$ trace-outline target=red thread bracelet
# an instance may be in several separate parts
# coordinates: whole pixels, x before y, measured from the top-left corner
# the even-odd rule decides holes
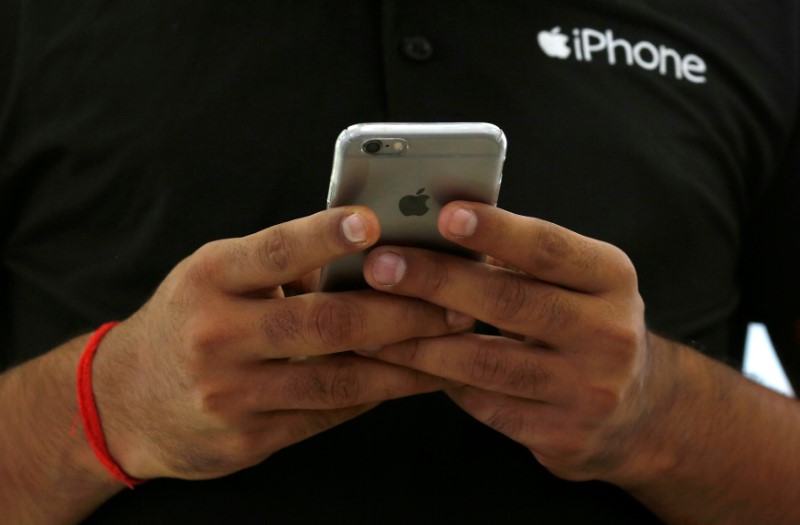
[[[99,417],[92,386],[92,362],[100,342],[103,338],[118,322],[109,322],[104,324],[92,334],[80,358],[77,371],[77,393],[80,416],[90,445],[96,456],[101,463],[115,479],[121,481],[132,489],[137,485],[143,483],[143,480],[132,477],[125,473],[111,455],[108,449]]]

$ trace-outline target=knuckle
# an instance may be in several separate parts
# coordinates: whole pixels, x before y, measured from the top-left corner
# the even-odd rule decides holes
[[[594,272],[597,268],[601,266],[603,259],[603,251],[600,244],[594,239],[580,238],[577,242],[577,257],[576,264],[579,269],[585,272]]]
[[[224,396],[215,391],[205,388],[199,387],[195,389],[194,404],[198,412],[208,415],[214,415],[214,416],[225,413],[224,406],[227,404]]]
[[[356,368],[349,363],[345,363],[335,368],[331,375],[329,385],[330,398],[331,402],[334,406],[343,407],[351,406],[357,404],[361,397],[363,386]]]
[[[597,262],[597,266],[603,268],[605,273],[613,280],[615,286],[620,287],[626,291],[633,290],[638,290],[638,275],[634,264],[625,251],[615,245],[605,242],[601,242],[597,246],[597,250],[600,255]]]
[[[611,357],[620,362],[630,362],[635,361],[641,342],[642,335],[638,329],[632,324],[619,322],[608,322],[602,324],[596,331],[597,341],[601,341],[605,350]]]
[[[589,392],[587,398],[589,406],[589,412],[597,416],[604,416],[613,413],[620,405],[622,401],[622,393],[617,389],[609,387],[604,387],[594,386]]]
[[[533,249],[529,259],[536,262],[536,267],[540,269],[545,270],[557,265],[566,258],[567,258],[570,252],[570,248],[569,244],[564,236],[555,225],[541,220],[538,235],[532,247]]]
[[[449,288],[451,277],[446,265],[434,260],[429,266],[424,274],[424,281],[423,285],[426,293],[432,296],[438,296]]]
[[[191,323],[192,327],[185,336],[187,343],[189,357],[193,358],[192,363],[199,365],[208,365],[207,361],[216,354],[218,349],[228,344],[235,336],[230,331],[218,326],[218,323],[207,322],[203,322],[201,313],[198,317]]]
[[[525,317],[530,299],[526,283],[522,277],[501,271],[493,272],[486,281],[484,295],[487,299],[487,305],[493,317],[502,322],[513,322],[518,321]]]
[[[505,386],[513,391],[518,392],[522,395],[534,399],[547,387],[550,377],[541,366],[532,361],[526,361],[510,368],[505,380]]]
[[[555,331],[568,326],[576,324],[578,320],[578,310],[566,294],[560,290],[552,288],[544,288],[537,298],[539,317],[539,323],[549,331]]]
[[[289,236],[284,225],[276,225],[270,229],[265,241],[258,252],[258,259],[261,266],[269,272],[283,272],[291,268],[293,264],[293,252]]]
[[[519,396],[531,399],[536,399],[546,387],[551,378],[542,365],[533,359],[512,362],[508,357],[508,353],[496,340],[484,339],[476,343],[472,359],[465,361],[465,372],[475,385],[484,385],[489,388],[498,387],[513,392]]]
[[[359,404],[364,388],[357,370],[349,360],[342,359],[340,363],[307,369],[287,383],[284,392],[284,396],[291,404],[315,405],[328,408],[337,408],[353,406]]]
[[[227,347],[236,336],[232,329],[221,328],[217,323],[203,322],[204,315],[198,314],[186,327],[186,331],[180,336],[182,341],[181,346],[182,350],[178,355],[177,364],[189,383],[196,379],[206,377],[209,372],[219,367],[221,363],[221,349]]]
[[[308,331],[317,339],[329,348],[344,349],[349,343],[362,340],[365,330],[364,312],[354,304],[346,301],[333,299],[323,299],[316,302],[310,310],[308,320]]]
[[[616,255],[614,258],[615,270],[616,275],[618,275],[622,283],[633,289],[638,289],[638,278],[636,268],[631,260],[624,251],[619,248],[614,246],[613,249]]]
[[[188,282],[196,286],[205,286],[218,283],[225,267],[224,263],[219,256],[222,250],[224,241],[213,241],[203,245],[192,254],[186,262],[186,278]]]
[[[210,418],[218,424],[225,426],[229,426],[235,424],[238,412],[235,406],[235,402],[236,396],[212,383],[206,380],[197,380],[192,386],[191,393],[192,404],[196,412]]]
[[[502,383],[505,381],[508,371],[508,364],[502,353],[489,341],[485,340],[481,340],[476,343],[470,359],[466,360],[464,364],[466,368],[465,372],[470,379],[476,384],[481,385],[493,385]]]
[[[315,368],[305,368],[295,371],[287,380],[283,385],[281,399],[289,406],[301,405],[311,400],[318,400],[323,396],[325,389],[319,369]]]
[[[262,316],[259,321],[259,329],[272,348],[278,349],[285,343],[298,337],[301,331],[301,324],[300,317],[296,311],[290,307],[284,306],[280,306],[280,302],[277,302],[278,306]]]

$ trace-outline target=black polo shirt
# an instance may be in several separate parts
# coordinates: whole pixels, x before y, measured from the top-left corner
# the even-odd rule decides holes
[[[796,2],[595,1],[457,2],[386,1],[332,2],[132,2],[9,0],[0,7],[0,61],[0,198],[2,257],[0,268],[0,346],[4,367],[21,362],[107,320],[127,317],[141,305],[172,266],[208,240],[247,234],[324,208],[333,143],[339,131],[352,123],[372,121],[489,121],[503,128],[510,142],[499,206],[543,218],[622,247],[636,264],[650,328],[733,364],[739,363],[746,320],[766,311],[795,315],[798,292],[797,168],[786,169],[798,108],[798,7]],[[86,523],[350,523],[653,523],[658,521],[622,491],[600,482],[572,483],[553,478],[524,448],[470,418],[440,393],[388,402],[360,418],[280,452],[258,466],[223,479],[198,482],[157,480],[114,497]]]

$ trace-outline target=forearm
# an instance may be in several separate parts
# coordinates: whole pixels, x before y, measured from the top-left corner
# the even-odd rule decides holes
[[[95,457],[87,442],[79,419],[75,389],[75,376],[79,357],[88,337],[80,337],[45,355],[0,375],[0,418],[3,428],[0,437],[0,523],[39,524],[76,523],[124,486],[120,483],[112,481]]]
[[[637,480],[622,483],[631,493],[670,524],[738,524],[769,523],[775,525],[800,523],[800,507],[797,503],[797,491],[800,484],[800,406],[797,402],[768,390],[746,379],[737,372],[690,349],[668,345],[660,351],[668,356],[664,362],[680,371],[681,380],[669,386],[664,416],[648,433],[657,445],[651,459],[654,464],[664,466]]]

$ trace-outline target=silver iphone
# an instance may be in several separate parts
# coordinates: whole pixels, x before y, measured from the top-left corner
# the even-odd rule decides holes
[[[506,139],[501,129],[489,123],[367,123],[350,126],[341,133],[336,143],[333,166],[327,202],[328,208],[346,205],[362,205],[371,208],[377,215],[381,224],[380,245],[415,246],[473,258],[477,256],[447,240],[438,232],[437,223],[439,212],[444,205],[453,200],[466,200],[496,205],[502,177],[502,168],[506,152]],[[323,268],[319,290],[328,291],[350,290],[367,287],[362,271],[364,254],[357,254],[337,261]]]

